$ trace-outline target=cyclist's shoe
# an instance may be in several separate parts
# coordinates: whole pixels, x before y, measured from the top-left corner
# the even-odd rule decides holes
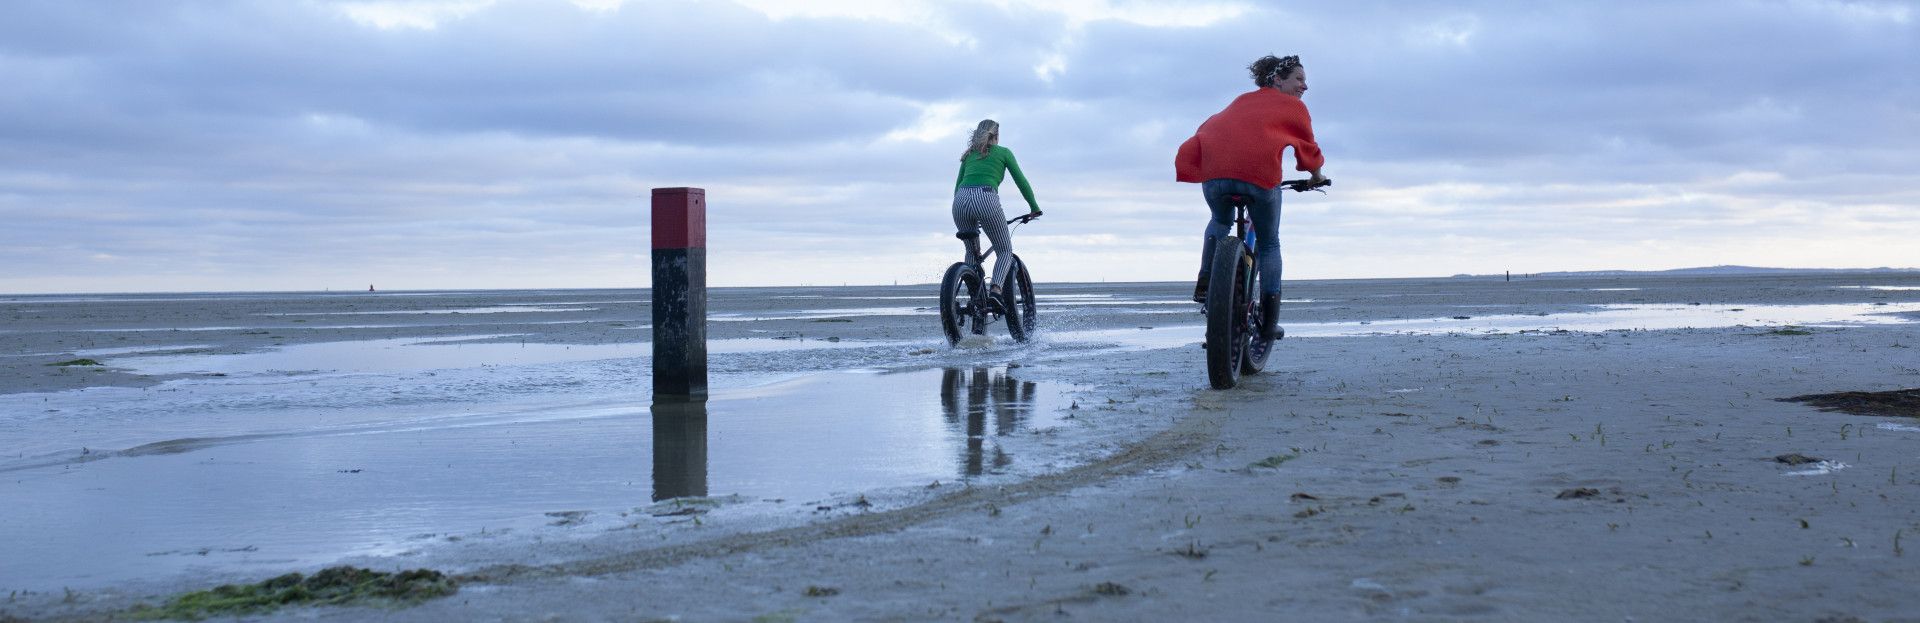
[[[1192,300],[1197,303],[1206,304],[1209,282],[1209,274],[1203,270],[1198,276]]]
[[[1003,302],[1004,296],[1000,286],[995,285],[990,287],[983,303],[984,309],[991,313],[1004,313],[1005,308]]]
[[[1261,299],[1262,316],[1261,321],[1261,341],[1271,341],[1284,338],[1284,330],[1278,327],[1277,323],[1280,309],[1280,294],[1262,294]]]

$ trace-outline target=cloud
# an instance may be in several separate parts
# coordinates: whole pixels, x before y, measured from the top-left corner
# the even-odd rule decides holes
[[[26,0],[0,10],[0,234],[0,292],[112,289],[308,289],[378,280],[394,288],[644,286],[645,196],[651,186],[706,186],[711,196],[716,284],[928,281],[951,258],[950,181],[966,131],[982,117],[999,119],[1050,217],[1022,231],[1019,245],[1052,280],[1188,278],[1204,214],[1195,187],[1171,182],[1172,149],[1249,83],[1245,64],[1266,53],[1303,55],[1312,89],[1307,96],[1337,190],[1287,198],[1288,274],[1301,277],[1404,276],[1465,271],[1489,255],[1538,270],[1728,263],[1781,264],[1761,245],[1789,239],[1830,265],[1920,265],[1897,239],[1920,234],[1906,213],[1917,200],[1915,23],[1906,5],[1873,2],[1540,4],[1482,1],[1442,5],[1360,2],[1298,10],[1257,3],[1174,4],[1099,0],[791,3],[561,1],[80,3]]]

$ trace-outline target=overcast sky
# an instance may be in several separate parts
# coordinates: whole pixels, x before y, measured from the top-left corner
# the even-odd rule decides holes
[[[441,1],[6,0],[0,3],[0,292],[646,287],[649,280],[648,189],[684,185],[708,189],[711,285],[932,283],[960,253],[948,213],[958,156],[978,119],[998,119],[1048,215],[1014,237],[1038,281],[1185,280],[1195,274],[1206,211],[1196,185],[1173,182],[1173,151],[1209,115],[1252,86],[1243,67],[1262,54],[1300,54],[1309,74],[1307,99],[1335,186],[1329,194],[1288,194],[1281,228],[1287,278],[1395,277],[1734,264],[1798,267],[1920,267],[1920,4],[1840,1],[1128,2],[1117,0],[848,1],[501,0]]]

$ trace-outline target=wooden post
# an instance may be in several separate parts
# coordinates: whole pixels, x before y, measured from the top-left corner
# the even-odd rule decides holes
[[[707,474],[707,414],[705,402],[682,402],[678,403],[656,403],[651,410],[652,417],[653,501],[683,497],[704,497],[708,495]]]
[[[704,401],[707,397],[705,208],[703,188],[656,188],[652,190],[652,273],[653,377],[655,402]]]

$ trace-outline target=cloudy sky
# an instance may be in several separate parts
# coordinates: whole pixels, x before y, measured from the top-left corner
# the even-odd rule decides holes
[[[949,215],[952,181],[966,133],[981,117],[998,119],[1048,215],[1015,235],[1040,282],[1191,279],[1206,213],[1197,186],[1173,182],[1173,150],[1208,116],[1251,85],[1243,67],[1265,53],[1302,55],[1332,193],[1287,196],[1282,229],[1288,278],[1394,277],[1733,264],[1802,267],[1920,267],[1920,4],[1838,0],[1533,2],[1129,2],[1122,0],[789,1],[567,0],[330,1],[316,0],[7,0],[0,4],[0,292],[646,287],[649,188],[691,185],[708,189],[711,285],[932,283],[959,254]]]

